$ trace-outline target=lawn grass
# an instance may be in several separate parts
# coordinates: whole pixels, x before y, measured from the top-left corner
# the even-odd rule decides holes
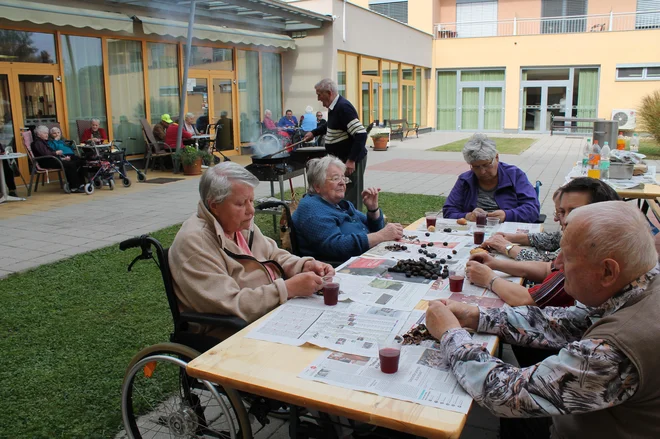
[[[527,138],[502,138],[492,137],[490,139],[496,142],[498,152],[502,154],[510,154],[519,155],[530,147],[537,139]],[[430,151],[461,152],[468,138],[464,139],[429,149]]]
[[[0,438],[112,438],[121,427],[120,397],[122,379],[130,359],[143,348],[167,340],[172,327],[171,319],[158,268],[151,262],[139,261],[128,274],[126,267],[138,253],[137,249],[121,252],[116,244],[0,280],[0,383],[0,400],[4,402],[0,415]],[[380,193],[380,204],[390,222],[410,223],[423,216],[425,211],[441,209],[444,197],[406,194]],[[152,233],[165,247],[169,246],[180,226],[177,225]],[[266,235],[273,237],[272,219],[271,215],[257,215],[255,221]]]
[[[639,153],[646,155],[646,158],[652,160],[660,160],[660,146],[657,142],[652,139],[644,139],[640,140]]]

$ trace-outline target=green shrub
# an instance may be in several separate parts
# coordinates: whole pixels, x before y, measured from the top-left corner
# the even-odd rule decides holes
[[[640,121],[640,128],[648,133],[660,144],[660,90],[657,90],[652,93],[644,97],[638,112],[638,117]]]

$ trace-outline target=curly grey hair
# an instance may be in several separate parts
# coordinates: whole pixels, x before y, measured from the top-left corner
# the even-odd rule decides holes
[[[39,136],[41,134],[49,135],[49,131],[48,127],[44,125],[39,125],[41,126],[37,126],[34,130],[35,135]]]
[[[314,87],[317,92],[319,91],[323,91],[330,92],[333,94],[337,94],[338,93],[338,89],[337,85],[332,79],[328,78],[324,78],[315,85]]]
[[[307,162],[308,193],[313,194],[317,193],[313,186],[318,185],[323,185],[327,176],[328,168],[333,165],[337,166],[344,175],[346,169],[346,165],[336,157],[331,155],[324,156],[326,157],[312,159]]]
[[[231,193],[233,183],[246,184],[255,189],[260,182],[255,176],[240,165],[234,162],[223,162],[206,170],[200,179],[199,188],[200,198],[208,210],[210,203],[220,203],[226,199]]]
[[[465,161],[469,164],[477,161],[488,160],[492,160],[496,157],[498,153],[495,142],[483,134],[475,133],[465,144],[463,150],[463,154]]]

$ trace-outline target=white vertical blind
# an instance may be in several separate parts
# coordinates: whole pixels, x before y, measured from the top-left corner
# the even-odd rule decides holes
[[[462,0],[457,3],[457,34],[458,38],[471,37],[497,36],[497,1],[487,0]]]
[[[660,10],[660,0],[637,0],[637,8],[636,27],[637,29],[660,28],[660,13],[649,14],[648,12]]]

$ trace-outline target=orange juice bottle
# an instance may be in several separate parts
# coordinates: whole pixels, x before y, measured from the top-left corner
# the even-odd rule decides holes
[[[600,155],[601,149],[599,145],[597,140],[594,140],[592,147],[592,149],[589,154],[587,176],[591,178],[600,179],[601,172],[600,169]]]
[[[619,132],[619,134],[617,140],[616,149],[619,150],[625,150],[626,146],[626,141],[624,137],[622,132]]]

